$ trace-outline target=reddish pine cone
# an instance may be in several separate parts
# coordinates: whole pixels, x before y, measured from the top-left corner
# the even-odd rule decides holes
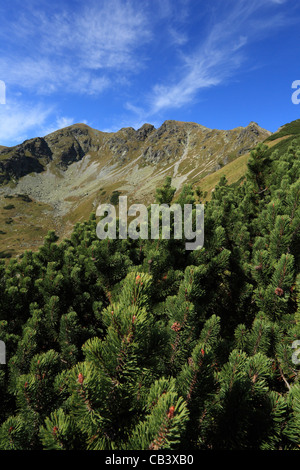
[[[278,296],[282,296],[284,293],[283,289],[282,289],[278,287],[275,289],[275,294]]]
[[[177,332],[180,331],[181,327],[180,323],[176,321],[176,323],[175,321],[171,327],[172,330]]]
[[[172,405],[169,409],[168,415],[168,419],[172,419],[174,415],[175,407],[173,406]]]

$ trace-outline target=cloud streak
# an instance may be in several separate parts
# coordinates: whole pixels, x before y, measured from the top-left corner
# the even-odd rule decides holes
[[[193,51],[185,53],[184,46],[181,50],[181,69],[177,68],[176,74],[172,70],[172,76],[168,77],[164,83],[154,85],[147,99],[148,103],[148,109],[144,114],[148,116],[153,116],[168,109],[180,108],[192,102],[201,90],[222,84],[237,72],[246,59],[244,51],[246,46],[268,34],[280,27],[286,25],[289,20],[280,12],[271,11],[275,4],[282,4],[286,0],[254,0],[250,2],[245,0],[236,0],[234,1],[225,1],[218,3],[216,19],[212,21],[210,30],[202,42],[196,45]],[[180,78],[173,80],[174,75]],[[259,13],[259,21],[257,18]]]
[[[35,130],[37,126],[41,129],[46,125],[47,121],[53,112],[53,108],[44,106],[40,104],[31,105],[23,102],[10,100],[10,104],[0,105],[0,139],[1,145],[5,145],[10,146],[21,142],[28,138],[28,134]]]
[[[43,94],[47,94],[61,90],[78,93],[89,94],[101,93],[108,87],[118,82],[118,72],[137,72],[136,50],[144,43],[149,40],[149,32],[145,15],[131,3],[114,0],[102,3],[88,0],[75,11],[62,9],[58,12],[49,13],[43,10],[23,7],[19,18],[5,21],[2,26],[0,36],[3,46],[0,62],[1,78],[11,85]]]

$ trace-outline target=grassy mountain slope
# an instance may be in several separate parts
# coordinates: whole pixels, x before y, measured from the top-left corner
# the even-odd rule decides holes
[[[215,187],[218,183],[221,177],[225,176],[229,184],[234,184],[244,179],[247,168],[247,164],[250,157],[250,152],[247,153],[237,158],[223,167],[206,176],[198,182],[195,186],[199,186],[204,193],[206,193],[205,200],[210,200]],[[273,139],[268,138],[263,142],[270,148],[270,153],[275,149],[283,151],[286,151],[292,141],[298,140],[296,136],[284,135],[280,137],[276,137],[276,133],[272,135]],[[300,135],[299,140],[300,142]]]

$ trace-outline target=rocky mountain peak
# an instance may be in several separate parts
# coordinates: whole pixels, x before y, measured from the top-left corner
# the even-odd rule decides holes
[[[141,141],[144,141],[155,129],[156,128],[152,125],[147,123],[146,122],[143,126],[136,131],[137,139]]]
[[[211,129],[193,122],[185,122],[173,120],[166,120],[157,130],[151,123],[145,123],[137,130],[131,127],[125,127],[116,132],[104,133],[83,123],[75,124],[55,131],[43,137],[39,137],[27,140],[21,144],[8,148],[0,148],[0,184],[13,178],[18,179],[30,173],[40,173],[46,170],[50,163],[65,172],[69,166],[84,159],[88,155],[93,155],[94,161],[105,161],[120,165],[137,160],[141,158],[139,165],[170,165],[174,162],[177,174],[179,170],[185,171],[183,165],[192,166],[196,170],[200,161],[209,161],[209,167],[216,168],[216,163],[222,161],[224,165],[233,155],[238,156],[242,154],[270,135],[255,122],[250,122],[248,126],[226,131]]]

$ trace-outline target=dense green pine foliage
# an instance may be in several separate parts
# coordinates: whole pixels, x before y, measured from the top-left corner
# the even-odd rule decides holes
[[[38,252],[25,252],[23,256],[0,265],[0,339],[6,343],[7,365],[0,365],[0,449],[96,449],[186,449],[223,450],[242,449],[257,450],[300,449],[300,389],[298,355],[293,343],[300,339],[300,236],[300,149],[295,142],[283,153],[260,145],[251,153],[246,178],[238,185],[229,186],[225,178],[221,179],[210,201],[205,203],[205,241],[202,250],[185,251],[185,240],[98,240],[96,233],[97,218],[93,214],[88,221],[76,225],[71,237],[59,243],[54,232],[50,232]],[[193,192],[191,186],[186,186],[177,200],[180,204],[201,202],[201,191]],[[157,192],[157,202],[169,204],[175,197],[169,179]]]

